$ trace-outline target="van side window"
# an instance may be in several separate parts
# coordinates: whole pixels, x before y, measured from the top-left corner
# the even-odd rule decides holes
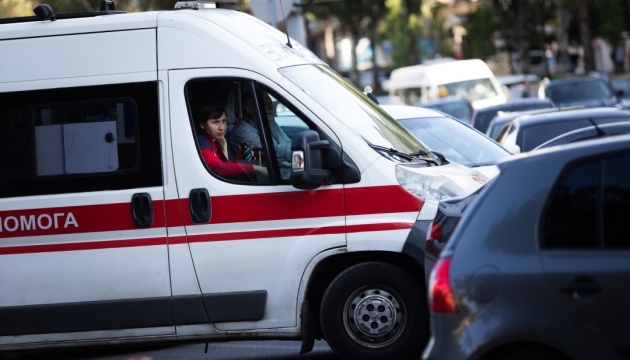
[[[156,85],[152,83],[127,84],[41,90],[0,94],[0,136],[0,181],[4,183],[0,190],[0,197],[52,194],[121,189],[161,185],[161,174],[159,138],[159,122]],[[139,142],[141,131],[144,139],[142,150]],[[11,185],[15,186],[14,191],[6,191]]]
[[[38,176],[112,172],[118,171],[121,167],[134,168],[136,160],[134,154],[118,154],[119,142],[122,148],[125,143],[130,144],[135,143],[133,127],[135,119],[135,105],[131,99],[105,99],[96,101],[38,105],[32,106],[31,117],[34,123],[36,173]],[[125,158],[119,164],[119,155]]]
[[[249,80],[239,79],[195,79],[187,84],[186,90],[192,126],[202,160],[210,172],[224,181],[247,184],[289,184],[291,168],[291,147],[292,137],[295,132],[309,129],[307,122],[299,115],[291,109],[289,103],[265,86]],[[222,110],[212,114],[206,110],[209,103],[218,104]],[[224,115],[226,119],[225,125],[213,125],[212,120]]]

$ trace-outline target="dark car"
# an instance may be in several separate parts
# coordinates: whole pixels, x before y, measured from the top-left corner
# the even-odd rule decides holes
[[[501,113],[504,113],[537,109],[554,108],[555,104],[549,99],[527,98],[523,98],[521,99],[517,99],[511,100],[505,103],[481,108],[475,110],[471,119],[470,124],[475,128],[484,133],[485,133],[491,120]]]
[[[422,103],[414,104],[417,106],[437,110],[452,116],[462,122],[468,124],[470,121],[474,111],[470,101],[464,98],[455,96],[449,96],[442,98]]]
[[[513,147],[518,146],[521,152],[526,152],[551,139],[566,132],[585,127],[602,124],[625,121],[630,121],[630,110],[611,107],[602,107],[600,108],[589,108],[519,116],[512,120],[502,128],[502,132],[499,136],[498,142],[506,146]]]
[[[610,83],[616,94],[623,99],[630,99],[630,75],[627,74],[615,76],[610,78]]]
[[[622,135],[593,141],[579,142],[522,156],[513,156],[498,163],[500,173],[480,191],[474,195],[431,273],[429,289],[432,338],[422,355],[425,360],[450,359],[620,359],[630,352],[627,329],[630,319],[630,230],[627,224],[630,217],[630,135]]]
[[[489,137],[495,140],[498,140],[498,136],[503,126],[510,121],[515,118],[522,115],[544,113],[559,111],[564,109],[558,108],[545,108],[541,109],[529,110],[511,112],[498,114],[491,120],[485,133]]]
[[[616,95],[614,90],[604,77],[597,76],[585,76],[581,77],[573,77],[555,80],[552,80],[539,88],[539,97],[549,98],[558,106],[578,106],[591,107],[614,106],[621,106],[621,99]]]
[[[588,140],[611,136],[626,134],[630,134],[630,122],[619,122],[617,123],[613,123],[589,126],[589,127],[582,128],[571,131],[558,136],[542,144],[534,149],[538,149],[571,143],[579,141]]]

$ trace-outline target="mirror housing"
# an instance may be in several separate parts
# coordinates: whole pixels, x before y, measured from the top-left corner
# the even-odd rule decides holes
[[[330,142],[327,140],[320,140],[319,134],[312,130],[306,130],[295,134],[292,141],[292,163],[291,182],[294,187],[301,189],[315,189],[321,186],[324,182],[332,177],[332,173],[329,169],[324,169],[322,153],[330,148]]]

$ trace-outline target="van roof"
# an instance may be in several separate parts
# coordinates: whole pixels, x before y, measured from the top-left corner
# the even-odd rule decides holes
[[[111,14],[106,16],[80,17],[54,21],[35,21],[0,24],[0,41],[0,52],[12,52],[14,56],[0,57],[0,68],[21,70],[8,74],[0,80],[0,84],[6,82],[68,78],[67,72],[72,67],[74,76],[105,75],[116,73],[192,68],[230,67],[262,72],[270,67],[277,69],[284,67],[303,64],[325,64],[322,60],[294,39],[290,40],[291,46],[287,46],[288,36],[255,17],[237,10],[218,8],[205,8],[197,10],[188,9]],[[132,37],[121,35],[125,31],[133,31],[139,35]],[[141,68],[132,66],[140,62],[139,58],[144,59]],[[96,62],[95,66],[88,67],[84,64],[89,61]],[[119,54],[117,61],[113,61],[113,53]],[[104,68],[97,63],[108,63]],[[40,57],[42,53],[48,54],[45,58]],[[265,71],[270,77],[273,72]],[[130,60],[127,65],[123,59]]]

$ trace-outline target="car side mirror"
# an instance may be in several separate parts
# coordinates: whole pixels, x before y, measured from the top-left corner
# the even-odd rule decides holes
[[[507,144],[502,146],[512,154],[518,154],[521,152],[520,147],[519,145],[513,144]]]
[[[295,134],[292,140],[292,163],[291,182],[294,187],[301,189],[315,189],[321,186],[325,180],[330,179],[332,176],[331,170],[324,169],[323,157],[323,153],[330,148],[330,144],[328,140],[320,140],[319,134],[315,131],[311,130],[305,130]]]

